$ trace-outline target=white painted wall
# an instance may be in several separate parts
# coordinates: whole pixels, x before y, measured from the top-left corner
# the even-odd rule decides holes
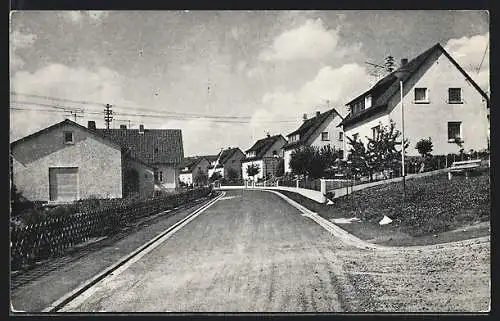
[[[190,185],[193,183],[193,177],[192,173],[181,173],[179,176],[179,180],[184,183]]]
[[[264,171],[263,170],[264,164],[263,160],[253,160],[255,161],[251,161],[242,163],[242,171],[243,179],[245,180],[250,179],[252,178],[248,176],[247,172],[247,168],[252,165],[254,164],[258,166],[259,168],[259,173],[253,177],[255,181],[260,178],[261,179],[263,179],[264,175]]]
[[[419,139],[431,137],[433,144],[433,155],[444,155],[450,153],[458,153],[461,147],[454,143],[448,143],[448,121],[462,121],[462,133],[464,141],[463,147],[466,152],[471,149],[478,150],[487,148],[489,123],[487,117],[486,102],[482,96],[466,79],[463,75],[443,53],[432,57],[423,67],[404,84],[404,89],[405,137],[409,139],[409,146],[406,152],[407,156],[419,156],[418,151],[414,148]],[[400,96],[399,92],[389,99],[388,112],[382,115],[372,117],[359,123],[354,127],[344,126],[345,134],[351,136],[358,132],[361,139],[371,135],[371,128],[379,123],[388,124],[390,119],[394,121],[397,129],[401,131],[401,111]],[[462,96],[463,104],[448,104],[448,88],[456,88],[462,88]],[[429,104],[414,103],[414,90],[416,88],[428,88]]]

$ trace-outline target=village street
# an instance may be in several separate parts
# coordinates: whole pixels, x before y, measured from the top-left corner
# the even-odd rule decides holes
[[[60,312],[157,312],[241,312],[281,312],[396,311],[480,311],[488,309],[490,273],[489,268],[489,242],[478,243],[467,241],[460,243],[414,250],[397,249],[391,250],[365,250],[346,245],[327,231],[275,194],[263,191],[228,191],[226,195],[156,248],[118,274],[107,277],[64,307]]]

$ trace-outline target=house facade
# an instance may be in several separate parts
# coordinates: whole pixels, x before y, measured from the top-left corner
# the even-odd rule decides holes
[[[267,137],[259,140],[249,149],[246,152],[246,156],[242,162],[242,176],[243,180],[252,179],[247,172],[247,167],[254,165],[259,168],[258,174],[253,177],[254,180],[263,179],[267,177],[272,177],[276,176],[276,173],[279,162],[283,157],[283,147],[287,142],[285,138],[281,135],[275,135],[273,136],[267,135]]]
[[[216,172],[220,174],[224,178],[229,178],[229,172],[235,172],[237,180],[242,178],[241,165],[245,155],[240,149],[236,147],[237,148],[228,148],[220,152],[214,161],[213,158],[208,170],[208,176],[210,177]]]
[[[489,99],[483,91],[445,50],[440,44],[436,45],[410,61],[403,59],[400,68],[403,67],[409,72],[403,79],[404,132],[405,138],[409,140],[409,146],[406,151],[407,156],[419,156],[415,146],[419,140],[431,138],[433,145],[432,155],[445,155],[451,153],[458,153],[462,147],[465,151],[474,150],[481,150],[489,148]],[[402,131],[402,115],[400,95],[400,83],[393,72],[382,79],[369,90],[348,103],[350,112],[341,124],[346,135],[350,137],[357,137],[366,143],[368,137],[376,137],[379,126],[388,125],[392,119],[397,130]]]
[[[180,170],[180,174],[179,178],[181,182],[185,184],[190,186],[194,184],[198,175],[204,175],[208,180],[208,168],[210,164],[206,157],[200,156],[195,157],[187,157],[183,159],[185,160],[181,163]]]
[[[64,202],[93,197],[104,198],[121,198],[123,194],[122,177],[122,157],[121,146],[103,138],[83,127],[69,120],[66,120],[16,141],[11,144],[11,150],[13,161],[13,183],[22,194],[29,200],[38,201]]]
[[[21,193],[29,200],[59,203],[71,202],[76,200],[90,198],[119,198],[135,195],[146,197],[152,196],[155,189],[155,170],[166,168],[177,159],[182,159],[182,139],[179,132],[171,135],[159,133],[156,141],[148,137],[149,144],[140,139],[116,139],[115,130],[101,130],[95,128],[95,122],[89,122],[89,126],[85,127],[67,119],[58,123],[11,143],[12,182]],[[160,142],[173,147],[158,148],[155,159],[151,157],[156,145],[150,142]],[[175,152],[167,157],[161,155],[166,150]],[[135,137],[133,132],[127,137]],[[178,172],[177,168],[173,175]]]
[[[344,144],[344,135],[343,130],[339,125],[343,119],[343,116],[334,108],[323,113],[317,112],[314,117],[308,119],[306,114],[304,117],[303,124],[296,130],[287,135],[288,141],[283,147],[285,173],[291,173],[290,162],[291,156],[294,151],[304,146],[313,146],[321,148],[325,146],[329,146],[338,150],[343,154],[345,149]]]
[[[145,129],[143,125],[140,125],[139,129],[128,129],[122,125],[120,129],[96,129],[97,132],[104,137],[125,147],[132,158],[137,159],[154,169],[154,189],[169,192],[174,192],[179,186],[179,179],[180,171],[179,166],[184,158],[183,151],[182,132],[178,129]]]

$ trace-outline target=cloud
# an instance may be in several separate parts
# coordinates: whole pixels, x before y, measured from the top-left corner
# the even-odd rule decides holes
[[[133,105],[124,100],[123,79],[119,73],[104,67],[97,68],[93,70],[81,68],[73,68],[60,64],[51,64],[34,72],[20,71],[16,72],[11,80],[11,91],[21,94],[32,94],[71,100],[81,101],[100,102],[121,105]],[[84,108],[87,113],[82,114],[86,117],[97,118],[100,126],[104,125],[101,115],[103,107],[99,105],[84,105],[80,104],[13,94],[11,98],[11,106],[29,109],[32,110],[11,110],[10,114],[11,126],[11,140],[19,138],[41,129],[64,119],[66,113],[33,111],[33,109],[50,109],[39,104],[48,104],[68,108]],[[36,104],[26,104],[25,101]]]
[[[369,75],[364,67],[354,63],[350,63],[334,69],[330,66],[325,66],[319,69],[314,79],[304,83],[299,89],[295,91],[279,89],[265,94],[262,98],[263,107],[257,110],[252,116],[255,121],[252,125],[257,132],[263,131],[266,126],[256,120],[259,119],[268,119],[275,120],[276,124],[273,127],[273,132],[285,134],[299,125],[300,119],[304,113],[311,115],[317,111],[324,111],[328,108],[327,101],[329,101],[330,109],[334,107],[344,116],[347,112],[344,105],[349,100],[365,90],[369,87]],[[288,120],[296,118],[297,122],[290,124],[281,121]]]
[[[314,59],[321,58],[333,52],[338,45],[339,39],[338,30],[327,29],[321,19],[319,18],[314,20],[309,18],[302,26],[284,32],[275,38],[271,47],[266,49],[259,54],[259,60],[268,61],[282,60],[289,61],[301,59]]]
[[[31,48],[34,44],[37,38],[36,34],[24,33],[17,30],[15,30],[10,33],[10,46],[9,50],[10,56],[10,65],[11,71],[17,70],[23,67],[25,63],[18,53],[18,49],[24,49]]]
[[[464,37],[456,39],[451,39],[446,43],[445,48],[450,54],[459,64],[470,75],[473,80],[477,82],[480,87],[489,92],[489,77],[490,73],[489,58],[489,33],[481,35],[477,35],[469,37]],[[484,55],[484,59],[478,74],[478,68],[480,65]],[[485,56],[485,50],[488,45],[488,48]]]

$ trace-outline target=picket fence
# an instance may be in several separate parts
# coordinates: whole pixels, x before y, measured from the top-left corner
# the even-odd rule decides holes
[[[27,266],[31,266],[38,261],[63,254],[69,248],[92,238],[112,235],[118,232],[125,226],[137,220],[166,210],[175,208],[188,202],[207,196],[211,193],[211,188],[203,188],[172,195],[139,202],[134,204],[69,215],[43,218],[39,223],[23,227],[13,228],[10,233],[11,243],[11,271]]]

